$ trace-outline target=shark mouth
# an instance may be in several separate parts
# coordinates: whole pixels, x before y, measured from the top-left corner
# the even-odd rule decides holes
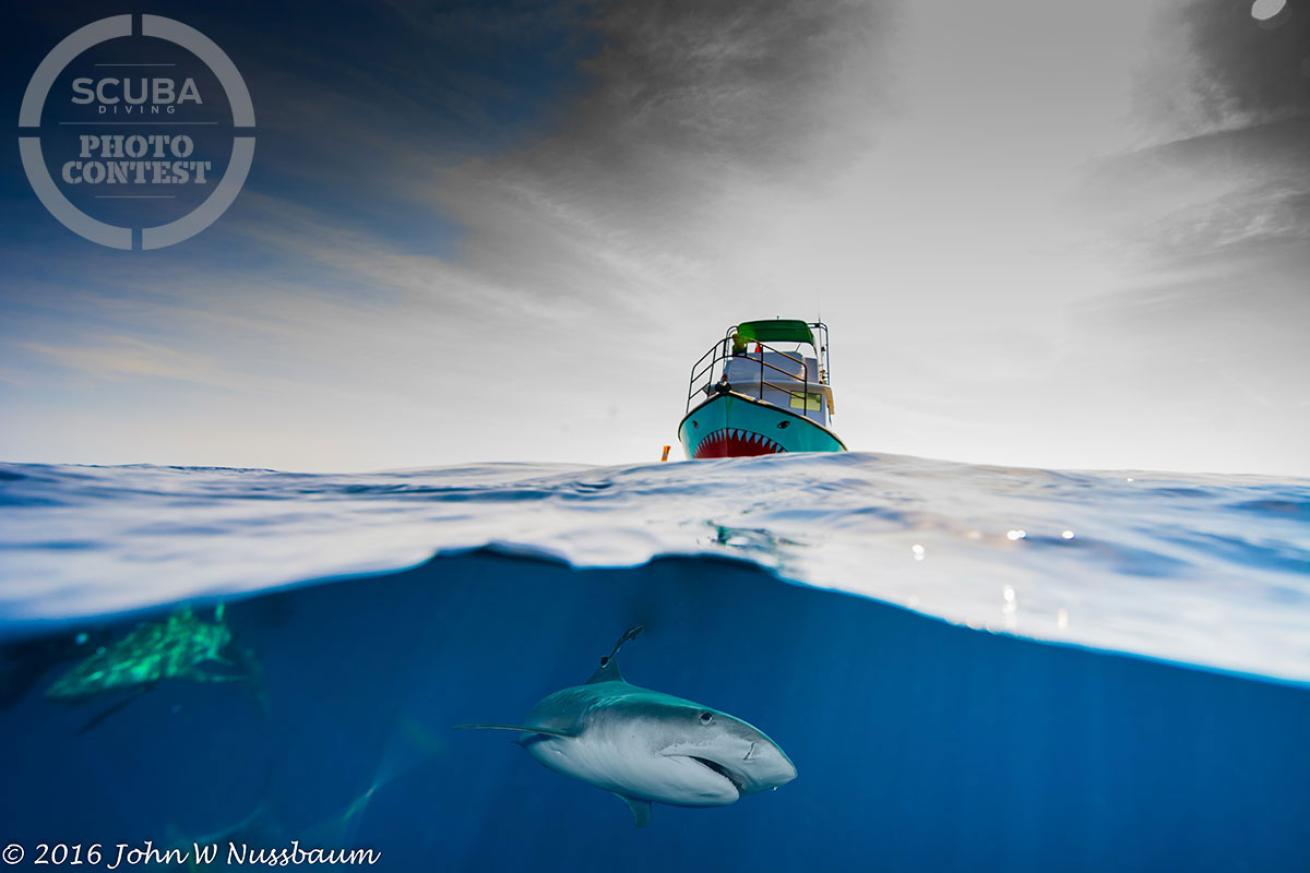
[[[693,756],[687,756],[692,760],[722,777],[731,783],[737,791],[739,795],[745,793],[744,785],[739,777],[716,762],[704,758]]]
[[[696,459],[753,456],[786,452],[784,448],[777,442],[762,434],[737,428],[727,428],[710,432],[697,446],[693,455]]]

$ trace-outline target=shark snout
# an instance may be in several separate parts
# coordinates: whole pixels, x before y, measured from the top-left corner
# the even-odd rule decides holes
[[[756,729],[739,722],[729,731],[725,731],[711,738],[702,738],[696,743],[677,744],[663,751],[665,755],[685,756],[698,762],[729,782],[740,796],[775,789],[795,779],[797,775],[796,767],[782,749]]]
[[[741,762],[742,784],[742,793],[752,793],[760,791],[775,789],[794,780],[797,775],[796,767],[783,750],[767,738],[751,742]]]

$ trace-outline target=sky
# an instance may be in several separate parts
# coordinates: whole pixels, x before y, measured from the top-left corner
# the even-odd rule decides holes
[[[676,439],[691,363],[734,322],[764,317],[821,318],[831,326],[835,429],[852,449],[1012,465],[1310,476],[1310,0],[887,2],[581,0],[441,3],[391,1],[345,5],[258,3],[24,4],[0,39],[1,97],[15,117],[29,78],[46,52],[73,29],[114,12],[156,12],[196,27],[225,49],[247,82],[257,118],[256,151],[249,179],[231,208],[201,235],[161,251],[100,248],[63,228],[32,194],[12,138],[0,171],[0,458],[8,461],[213,465],[344,471],[495,461],[646,463]]]

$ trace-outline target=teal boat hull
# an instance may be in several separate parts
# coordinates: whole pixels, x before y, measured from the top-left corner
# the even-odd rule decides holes
[[[742,394],[732,392],[713,396],[689,412],[679,425],[678,435],[687,457],[691,459],[734,457],[796,452],[833,452],[846,450],[844,443],[831,431],[809,418]]]

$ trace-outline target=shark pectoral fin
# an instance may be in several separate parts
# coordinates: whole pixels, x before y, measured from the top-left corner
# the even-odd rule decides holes
[[[498,730],[540,735],[561,738],[572,738],[578,735],[575,732],[559,729],[498,723],[467,723],[454,726],[458,729]]]
[[[97,713],[81,725],[77,731],[78,735],[86,734],[97,727],[106,720],[124,709],[132,703],[150,691],[158,684],[158,679],[137,686],[125,697]]]
[[[633,798],[622,794],[614,793],[618,797],[626,803],[632,813],[636,827],[641,828],[646,827],[650,822],[652,809],[652,805],[650,801]]]

